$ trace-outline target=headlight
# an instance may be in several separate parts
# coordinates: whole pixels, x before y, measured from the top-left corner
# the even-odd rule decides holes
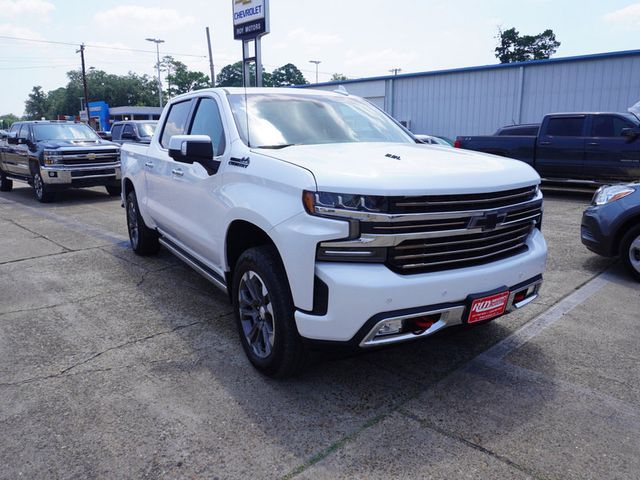
[[[45,165],[49,165],[59,163],[61,163],[62,157],[62,155],[57,151],[51,151],[45,150],[43,156]]]
[[[609,203],[620,199],[635,192],[635,189],[631,187],[623,185],[614,185],[612,186],[604,186],[599,188],[594,195],[592,201],[592,205],[604,205]]]
[[[354,194],[349,194],[322,192],[317,192],[303,191],[303,203],[308,214],[332,217],[361,218],[368,213],[376,214],[388,211],[388,201],[386,197],[380,196],[373,196]]]

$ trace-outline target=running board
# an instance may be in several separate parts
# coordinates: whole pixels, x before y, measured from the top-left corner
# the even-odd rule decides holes
[[[173,253],[177,257],[192,268],[201,275],[208,280],[225,293],[227,293],[227,288],[226,283],[220,275],[205,265],[200,260],[196,259],[166,238],[160,237],[158,242],[161,244]]]

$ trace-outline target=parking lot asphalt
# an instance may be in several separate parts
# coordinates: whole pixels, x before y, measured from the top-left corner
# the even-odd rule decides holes
[[[640,289],[616,263],[588,252],[579,241],[580,214],[590,199],[585,195],[547,194],[543,230],[549,244],[548,268],[540,299],[532,305],[481,327],[451,329],[427,340],[363,354],[323,353],[297,378],[279,382],[263,377],[251,368],[242,351],[226,297],[163,249],[157,257],[137,258],[128,247],[123,208],[100,189],[69,191],[54,204],[38,205],[29,187],[16,186],[13,192],[0,195],[0,478],[507,478],[634,479],[640,473],[640,376],[638,372]]]

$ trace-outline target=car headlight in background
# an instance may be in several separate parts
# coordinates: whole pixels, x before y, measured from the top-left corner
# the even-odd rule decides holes
[[[624,185],[615,185],[611,186],[604,186],[599,188],[594,195],[592,201],[592,205],[596,205],[598,206],[607,204],[625,197],[630,194],[636,192],[634,188]]]
[[[45,150],[43,156],[45,166],[46,165],[50,165],[54,164],[61,163],[63,156],[57,151]]]

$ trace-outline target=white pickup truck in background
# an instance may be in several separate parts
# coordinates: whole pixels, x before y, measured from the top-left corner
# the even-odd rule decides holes
[[[387,115],[360,98],[341,93],[308,90],[220,88],[193,92],[172,99],[164,110],[150,145],[125,144],[122,148],[122,190],[132,248],[139,254],[155,254],[161,244],[230,295],[243,348],[254,367],[271,376],[286,376],[297,372],[308,343],[337,342],[363,348],[380,346],[425,337],[451,325],[482,323],[526,305],[537,297],[546,261],[546,244],[541,232],[542,200],[537,172],[522,162],[461,150],[420,144]]]

